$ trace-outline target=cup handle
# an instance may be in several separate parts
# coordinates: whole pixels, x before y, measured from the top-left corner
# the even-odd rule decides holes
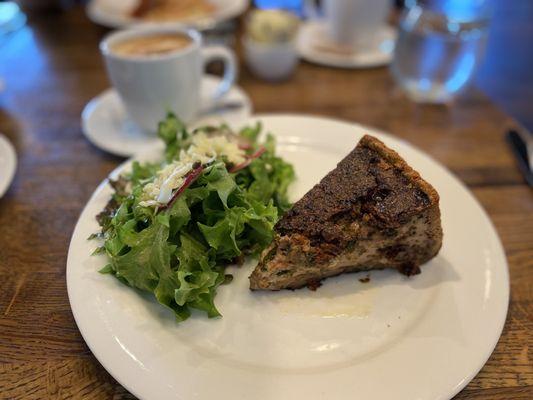
[[[205,67],[210,62],[214,60],[221,60],[224,64],[224,72],[222,80],[215,90],[211,97],[211,101],[217,101],[226,95],[234,84],[237,77],[237,65],[234,53],[230,50],[222,46],[208,46],[203,48],[202,49],[203,63]]]

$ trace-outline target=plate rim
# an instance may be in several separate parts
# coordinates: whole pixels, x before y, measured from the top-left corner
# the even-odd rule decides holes
[[[504,315],[499,316],[499,323],[494,332],[494,338],[483,355],[480,359],[479,366],[475,368],[463,379],[461,383],[443,395],[439,395],[438,399],[450,399],[462,390],[479,372],[484,366],[492,354],[500,338],[507,320],[510,297],[510,289],[509,268],[506,253],[498,233],[491,219],[482,205],[464,183],[446,167],[426,152],[404,139],[370,126],[347,120],[338,118],[297,113],[256,113],[243,122],[269,117],[295,119],[293,118],[313,119],[356,126],[393,139],[413,149],[421,156],[429,160],[457,183],[481,213],[485,221],[489,226],[499,253],[502,257],[503,265],[503,275],[505,279],[504,294],[506,301],[501,311]],[[75,238],[75,234],[81,222],[81,218],[78,218],[69,243],[66,270],[67,291],[70,305],[77,327],[85,342],[97,360],[121,385],[138,398],[145,399],[149,398],[133,387],[122,378],[122,373],[117,373],[102,356],[102,352],[96,350],[95,344],[88,341],[85,333],[81,330],[79,321],[80,317],[73,306],[72,297],[72,282],[69,265],[72,265],[71,256],[71,249]],[[93,199],[108,182],[110,176],[119,172],[136,159],[143,156],[138,154],[122,162],[99,183],[84,206],[80,214],[82,216]]]
[[[8,165],[6,179],[2,182],[0,182],[0,199],[6,194],[10,187],[14,179],[16,172],[18,164],[18,157],[14,147],[11,142],[4,134],[0,133],[0,147],[6,150],[8,161]]]

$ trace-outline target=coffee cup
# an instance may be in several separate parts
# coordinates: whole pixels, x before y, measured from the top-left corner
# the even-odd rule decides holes
[[[379,31],[385,23],[389,10],[390,4],[390,0],[322,0],[322,9],[318,9],[311,0],[306,1],[306,11],[311,17],[316,18],[322,14],[326,24],[327,33],[331,40],[337,44],[354,48],[361,48],[372,47]]]
[[[209,98],[214,103],[227,94],[236,80],[237,67],[233,51],[221,46],[212,46],[202,47],[202,39],[199,31],[178,27],[143,27],[119,31],[109,34],[100,44],[100,49],[103,56],[110,81],[118,93],[131,119],[146,132],[155,132],[159,121],[163,119],[167,112],[172,111],[185,122],[191,122],[201,114],[200,94],[202,78],[206,64],[218,59],[224,63],[224,73],[221,82]]]

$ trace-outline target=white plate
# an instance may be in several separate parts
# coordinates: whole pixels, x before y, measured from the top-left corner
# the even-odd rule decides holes
[[[369,68],[381,66],[389,64],[392,59],[397,33],[391,26],[384,25],[376,35],[375,41],[367,48],[350,51],[346,51],[346,49],[338,49],[336,45],[331,43],[328,39],[325,23],[321,21],[309,21],[301,25],[297,40],[297,49],[301,58],[307,61],[321,65],[342,68]]]
[[[175,324],[172,314],[146,296],[132,290],[111,277],[95,272],[105,264],[105,256],[88,256],[97,244],[85,239],[99,228],[94,217],[103,207],[111,193],[105,181],[97,188],[81,215],[71,240],[67,266],[68,294],[77,324],[91,350],[107,370],[132,393],[143,399],[232,399],[255,400],[332,399],[435,400],[449,399],[465,386],[483,366],[496,344],[505,320],[509,296],[509,284],[506,260],[498,237],[486,214],[466,188],[443,167],[407,143],[362,126],[328,119],[285,115],[256,116],[278,138],[280,154],[295,165],[298,178],[291,195],[298,199],[353,148],[364,133],[373,134],[395,149],[440,192],[444,240],[440,255],[423,267],[421,275],[407,278],[393,271],[372,272],[370,283],[358,282],[366,274],[350,274],[327,280],[317,292],[307,290],[253,293],[248,290],[248,277],[253,265],[249,262],[240,268],[229,268],[235,276],[234,283],[220,288],[216,302],[224,318],[210,320],[199,314],[181,324]],[[130,160],[118,168],[115,173],[129,168]]]
[[[2,197],[9,187],[11,183],[15,173],[17,163],[17,159],[15,151],[11,144],[4,135],[0,134],[0,198]]]
[[[82,113],[82,130],[87,139],[97,147],[105,151],[119,156],[128,157],[146,151],[152,147],[160,145],[160,141],[155,134],[146,133],[128,118],[123,105],[116,91],[110,88],[91,100],[85,107]],[[242,104],[242,107],[234,109],[223,109],[205,114],[190,126],[197,126],[209,123],[227,122],[231,125],[238,124],[250,116],[252,109],[251,101],[245,92],[238,86],[233,86],[227,95],[221,100],[221,104],[227,103]],[[211,108],[209,97],[220,83],[220,77],[204,75],[201,87],[201,108]]]
[[[90,20],[98,24],[111,28],[120,28],[136,24],[147,24],[155,22],[144,22],[129,15],[138,3],[138,0],[90,0],[86,8],[86,12]],[[210,0],[211,3],[215,5],[216,9],[215,13],[211,16],[204,18],[199,18],[177,21],[175,23],[181,23],[197,29],[207,29],[212,28],[217,24],[240,15],[249,7],[250,0]],[[169,24],[169,22],[162,22],[162,24]]]

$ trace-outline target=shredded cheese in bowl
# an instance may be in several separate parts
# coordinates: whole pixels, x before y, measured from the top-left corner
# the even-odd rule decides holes
[[[250,13],[247,23],[247,34],[254,41],[266,44],[283,43],[291,42],[295,39],[299,25],[299,19],[294,15],[285,11],[273,9],[267,10],[255,10]]]

